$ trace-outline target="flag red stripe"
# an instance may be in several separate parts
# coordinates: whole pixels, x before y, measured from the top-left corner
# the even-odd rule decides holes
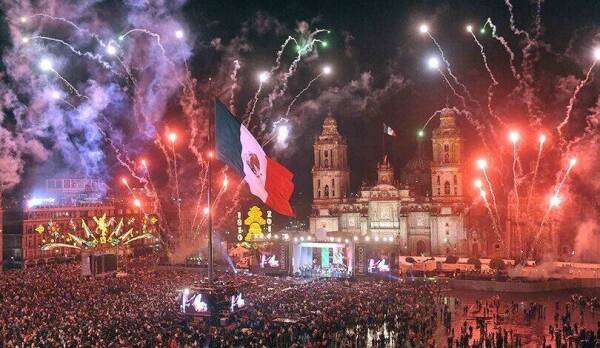
[[[274,210],[282,215],[291,216],[295,216],[293,209],[290,204],[290,198],[294,190],[293,175],[289,170],[271,158],[267,157],[267,173],[265,185],[265,188],[268,194],[266,204]]]

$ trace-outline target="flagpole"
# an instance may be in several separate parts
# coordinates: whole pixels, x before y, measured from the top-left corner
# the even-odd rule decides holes
[[[385,156],[385,140],[387,133],[387,127],[384,122],[383,125],[384,129],[385,128],[383,133],[382,140],[382,161]]]
[[[213,285],[213,227],[212,216],[213,214],[211,202],[212,188],[212,160],[214,155],[213,136],[213,121],[215,110],[215,95],[213,89],[212,79],[209,77],[209,109],[208,132],[208,144],[209,150],[207,174],[208,180],[207,196],[208,218],[208,281],[209,285]]]

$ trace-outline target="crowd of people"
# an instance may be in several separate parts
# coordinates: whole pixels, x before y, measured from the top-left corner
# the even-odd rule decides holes
[[[179,314],[178,293],[198,280],[198,274],[192,272],[155,270],[146,262],[140,262],[135,266],[129,266],[127,275],[96,278],[83,277],[77,264],[54,265],[0,273],[0,347],[367,347],[490,347],[551,346],[594,347],[600,343],[600,326],[582,319],[594,314],[598,307],[598,299],[578,296],[550,308],[544,303],[519,303],[503,301],[498,297],[468,301],[454,295],[437,282],[406,279],[309,279],[250,275],[222,274],[218,277],[225,283],[237,286],[244,295],[246,306],[226,323],[213,325],[191,320]],[[545,334],[533,340],[517,330],[518,322],[525,326],[555,318]]]

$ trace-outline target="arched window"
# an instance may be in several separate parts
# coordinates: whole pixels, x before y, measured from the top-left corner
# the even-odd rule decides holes
[[[329,196],[329,186],[327,185],[326,184],[324,188],[325,192],[324,193],[326,198],[330,197]]]
[[[440,177],[438,174],[437,179],[437,184],[440,185]]]
[[[318,192],[317,198],[321,198],[321,192],[319,189]]]
[[[456,147],[454,143],[453,143],[451,147],[452,151],[451,149],[451,157],[454,163],[455,162],[457,161],[456,154]]]
[[[334,189],[335,187],[335,179],[332,179],[332,185]]]
[[[450,195],[451,193],[450,184],[447,180],[444,185],[444,194],[446,195]]]
[[[319,178],[317,182],[317,187],[320,188],[321,187],[321,183]]]
[[[449,163],[450,161],[450,156],[449,151],[450,149],[448,144],[444,144],[444,163]]]

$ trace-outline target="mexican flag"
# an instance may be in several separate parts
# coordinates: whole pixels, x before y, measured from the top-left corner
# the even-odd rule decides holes
[[[248,184],[251,192],[275,211],[285,216],[295,216],[289,201],[294,189],[293,174],[286,168],[273,159],[267,157],[263,149],[247,128],[238,122],[223,103],[216,99],[215,112],[215,141],[217,157],[231,168],[237,171]]]
[[[396,132],[390,127],[384,123],[383,124],[383,132],[388,135],[391,136],[396,136]]]

